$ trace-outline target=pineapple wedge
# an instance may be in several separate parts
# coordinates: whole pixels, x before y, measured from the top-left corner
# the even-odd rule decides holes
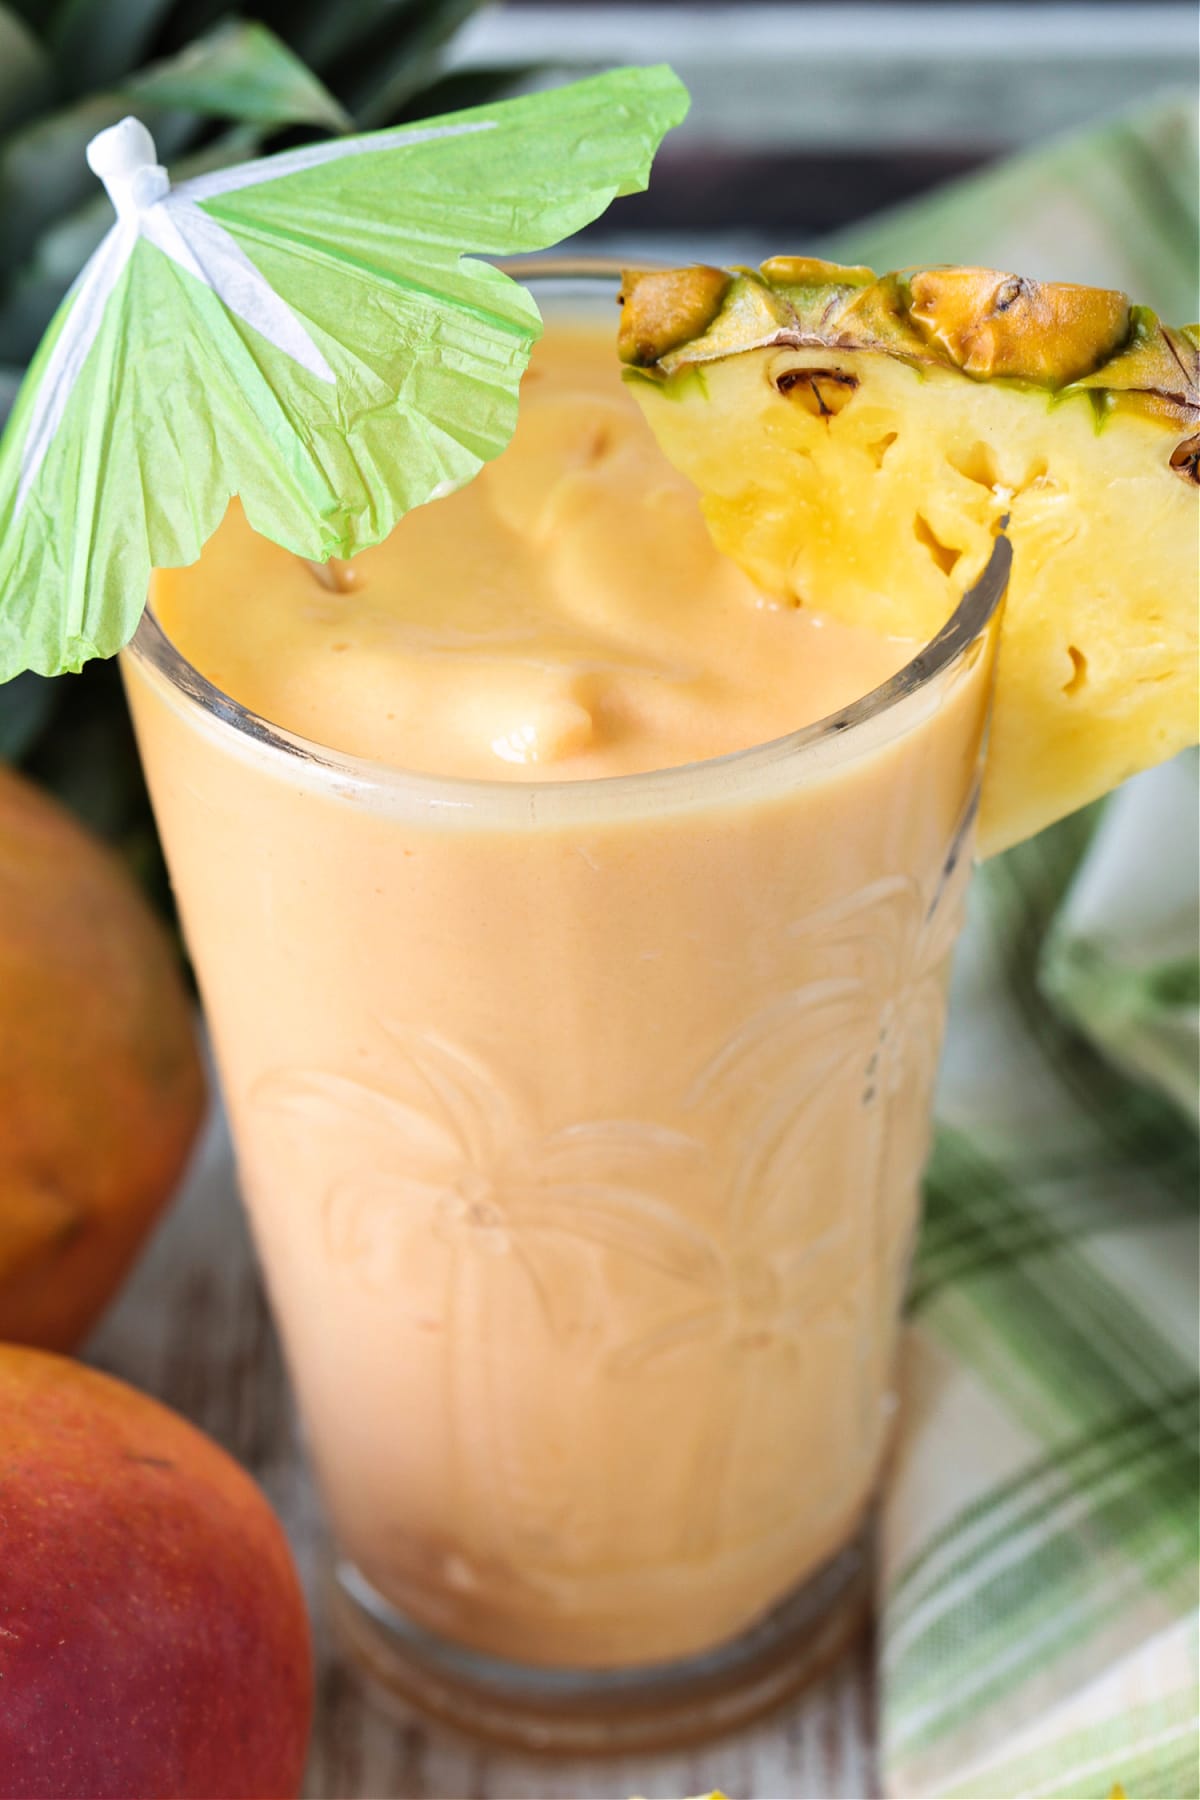
[[[619,346],[629,381],[667,457],[699,487],[712,536],[767,594],[888,633],[931,638],[983,566],[1005,518],[1015,557],[1001,640],[995,711],[980,820],[980,854],[995,854],[1196,740],[1200,426],[1197,328],[1174,332],[1119,293],[1029,280],[984,269],[936,268],[883,275],[803,257],[774,257],[757,271],[702,268],[626,273]]]

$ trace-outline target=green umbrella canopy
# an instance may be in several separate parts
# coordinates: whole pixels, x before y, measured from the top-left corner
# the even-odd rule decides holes
[[[531,295],[496,268],[465,253],[512,254],[548,247],[595,219],[615,196],[643,188],[659,140],[687,111],[687,92],[667,67],[620,70],[561,88],[396,129],[322,143],[171,185],[146,128],[131,117],[94,138],[87,157],[115,205],[117,220],[63,302],[31,364],[0,448],[0,682],[26,669],[54,675],[126,644],[144,609],[151,567],[193,563],[237,494],[254,529],[313,561],[347,555],[382,540],[407,510],[462,485],[505,446],[515,428],[518,384],[541,323]]]

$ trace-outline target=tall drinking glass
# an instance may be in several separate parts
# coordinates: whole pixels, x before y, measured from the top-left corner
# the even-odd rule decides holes
[[[583,1750],[638,1746],[732,1724],[797,1685],[846,1636],[864,1603],[860,1536],[889,1438],[898,1320],[915,1231],[951,954],[967,882],[1007,545],[936,640],[895,678],[830,719],[737,754],[641,775],[541,784],[440,779],[372,764],[276,729],[212,687],[146,616],[124,663],[133,715],[228,1104],[244,1193],[331,1527],[337,1613],[357,1651],[381,1679],[459,1723],[522,1742]],[[614,279],[564,272],[535,284],[549,319],[611,309]]]

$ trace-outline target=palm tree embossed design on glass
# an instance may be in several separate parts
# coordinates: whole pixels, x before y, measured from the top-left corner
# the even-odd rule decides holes
[[[587,1529],[579,1514],[582,1482],[573,1466],[573,1428],[580,1395],[616,1349],[615,1337],[639,1327],[635,1309],[620,1299],[629,1290],[655,1315],[715,1286],[718,1252],[710,1239],[658,1196],[657,1187],[679,1183],[681,1168],[702,1179],[703,1150],[696,1138],[638,1119],[599,1119],[539,1133],[521,1099],[478,1058],[432,1033],[390,1028],[385,1085],[313,1069],[283,1069],[258,1081],[253,1103],[278,1113],[293,1134],[335,1133],[343,1171],[321,1197],[323,1235],[330,1261],[360,1288],[364,1304],[404,1315],[414,1330],[435,1333],[445,1346],[444,1418],[455,1482],[483,1496],[493,1541],[470,1546],[478,1565],[498,1578],[518,1553],[526,1571],[537,1548],[552,1556],[568,1517],[573,1542]],[[559,1432],[525,1430],[521,1371],[559,1386]]]
[[[586,1421],[630,1383],[654,1383],[668,1413],[672,1395],[702,1384],[707,1404],[692,1441],[670,1448],[677,1533],[658,1558],[681,1563],[790,1532],[798,1491],[810,1516],[845,1528],[834,1512],[873,1478],[898,1287],[912,1230],[945,1006],[945,971],[960,919],[967,867],[957,837],[933,893],[911,874],[889,874],[791,924],[777,946],[778,987],[687,1080],[667,1123],[627,1117],[587,1120],[543,1130],[534,1105],[475,1054],[431,1032],[389,1027],[383,1077],[374,1083],[319,1069],[281,1069],[258,1082],[253,1095],[302,1144],[309,1131],[337,1140],[339,1173],[319,1198],[327,1255],[371,1307],[439,1339],[448,1476],[464,1491],[483,1496],[479,1541],[446,1547],[476,1581],[558,1584],[574,1567],[596,1569],[594,1544],[611,1541],[613,1470],[589,1459]],[[753,1422],[776,1418],[765,1397],[776,1382],[811,1402],[812,1419],[796,1422],[796,1458],[753,1439]],[[416,1582],[429,1547],[397,1537],[397,1569]],[[848,1382],[844,1399],[831,1406],[824,1370]],[[688,1219],[667,1197],[708,1195]],[[817,1469],[796,1460],[816,1443],[824,1446]],[[535,1416],[524,1404],[526,1382],[542,1396]],[[379,1331],[379,1311],[364,1319],[364,1334]]]
[[[916,1220],[919,1179],[927,1151],[931,1097],[943,1032],[949,958],[961,924],[970,861],[963,852],[973,810],[957,830],[932,892],[910,873],[887,875],[793,923],[779,959],[807,976],[754,1011],[698,1075],[687,1098],[688,1111],[705,1119],[714,1140],[741,1145],[737,1160],[724,1173],[726,1201],[721,1280],[696,1309],[615,1353],[614,1368],[627,1377],[644,1377],[659,1359],[706,1351],[720,1368],[741,1367],[740,1379],[714,1380],[706,1443],[697,1462],[694,1548],[785,1528],[795,1491],[785,1480],[755,1499],[753,1469],[767,1460],[765,1446],[746,1443],[744,1420],[769,1415],[750,1391],[779,1377],[783,1359],[810,1364],[801,1390],[821,1394],[824,1333],[839,1334],[857,1361],[857,1393],[846,1395],[846,1449],[876,1443],[884,1422],[877,1416],[892,1354],[887,1320],[895,1318]],[[832,1464],[823,1471],[795,1469],[794,1480],[826,1489],[832,1502],[854,1490],[854,1470]],[[862,1313],[848,1311],[857,1272]],[[861,1130],[846,1132],[847,1114],[861,1119]],[[844,1089],[852,1104],[833,1103]]]

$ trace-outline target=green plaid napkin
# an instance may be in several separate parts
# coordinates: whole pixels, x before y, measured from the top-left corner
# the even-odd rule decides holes
[[[881,1526],[880,1758],[886,1793],[907,1798],[1057,1796],[1167,1800],[1200,1794],[1197,1513],[1200,1500],[1197,1271],[1198,865],[1195,762],[1189,759],[1154,773],[981,870],[960,955],[903,1371],[904,1421]],[[873,262],[967,261],[1124,287],[1179,322],[1196,316],[1196,107],[1179,100],[1022,157],[836,240],[832,253]]]
[[[1172,1095],[1190,1058],[1190,1094],[1197,1093],[1196,1008],[1168,988],[1169,1038],[1178,1051],[1163,1093],[1133,1081],[1065,1021],[1044,991],[1051,965],[1074,967],[1073,946],[1089,944],[1082,966],[1106,993],[1115,976],[1096,934],[1076,936],[1072,900],[1111,856],[1141,880],[1147,940],[1156,901],[1190,875],[1192,979],[1195,980],[1197,843],[1176,792],[1165,793],[1174,829],[1140,864],[1121,852],[1141,834],[1143,813],[1155,813],[1166,790],[1193,788],[1188,769],[1171,768],[1137,782],[1098,821],[1095,808],[988,866],[979,876],[957,976],[940,1109],[941,1125],[927,1186],[927,1221],[915,1275],[904,1371],[906,1419],[883,1526],[881,1630],[882,1761],[889,1793],[903,1796],[1108,1796],[1118,1781],[1131,1798],[1197,1795],[1197,1134]],[[1150,969],[1138,1015],[1146,1021],[1159,980]]]

